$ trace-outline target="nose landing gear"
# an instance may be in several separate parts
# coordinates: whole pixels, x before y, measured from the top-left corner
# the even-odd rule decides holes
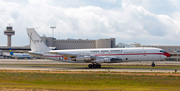
[[[155,67],[155,63],[153,61],[151,65],[153,67]]]
[[[89,64],[88,67],[91,68],[101,68],[101,65],[97,63],[95,64],[91,63],[93,64]]]

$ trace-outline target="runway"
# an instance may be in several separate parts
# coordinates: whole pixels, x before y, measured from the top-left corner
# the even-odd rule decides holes
[[[49,60],[10,60],[0,59],[0,70],[37,70],[42,71],[40,70],[45,71],[99,71],[116,72],[169,72],[171,73],[176,71],[174,70],[177,70],[177,72],[180,72],[180,69],[168,69],[154,68],[119,68],[107,67],[103,67],[103,65],[102,64],[102,68],[93,68],[91,69],[87,67],[58,67],[42,66],[35,66],[19,65],[7,65],[10,64],[76,64],[74,63],[67,63],[55,61]],[[156,62],[156,65],[179,65],[180,67],[180,62],[172,62],[162,61],[164,62],[159,61],[161,62]],[[121,64],[125,65],[124,64],[128,65],[133,64],[148,64],[152,62],[128,62],[126,63],[119,63],[117,64]],[[116,64],[110,64],[113,65],[118,65]],[[88,63],[83,63],[86,64],[88,65]]]
[[[0,64],[0,70],[34,70],[38,71],[36,70],[41,71],[100,71],[115,72],[171,72],[169,73],[175,72],[175,69],[159,69],[151,68],[153,69],[143,68],[102,68],[104,67],[100,68],[96,68],[90,69],[87,67],[57,67],[59,68],[55,67],[36,67],[30,66],[32,67],[22,66],[12,66],[14,67],[10,66],[1,66]],[[176,69],[178,73],[179,71],[180,73],[180,69]]]

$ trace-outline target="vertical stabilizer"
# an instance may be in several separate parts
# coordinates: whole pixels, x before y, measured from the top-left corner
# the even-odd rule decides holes
[[[30,42],[31,51],[34,52],[41,52],[50,51],[50,49],[48,48],[40,37],[34,29],[35,28],[27,28],[27,32]]]
[[[10,47],[9,49],[10,55],[13,56],[14,55],[12,50],[11,49]]]

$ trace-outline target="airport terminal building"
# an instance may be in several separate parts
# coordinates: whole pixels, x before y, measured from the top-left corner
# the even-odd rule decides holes
[[[41,37],[45,44],[49,47],[53,47],[57,49],[57,50],[72,49],[83,49],[98,48],[115,48],[115,38],[103,39],[94,40],[84,39],[58,39],[51,37]]]

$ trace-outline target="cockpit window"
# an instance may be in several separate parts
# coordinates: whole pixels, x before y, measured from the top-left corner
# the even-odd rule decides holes
[[[164,53],[168,53],[164,51],[165,50],[160,50],[160,52]]]

